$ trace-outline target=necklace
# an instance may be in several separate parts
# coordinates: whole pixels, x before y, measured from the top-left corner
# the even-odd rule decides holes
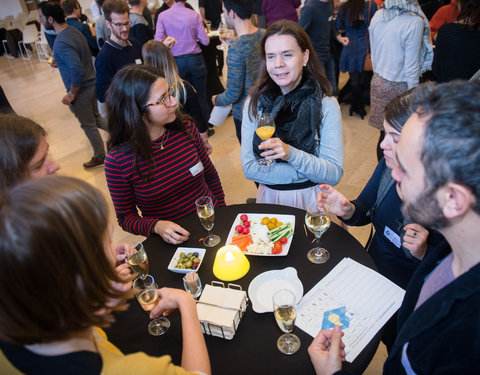
[[[169,133],[168,129],[165,129],[165,130],[167,134],[163,141],[160,144],[160,150],[164,150],[164,146],[167,141],[169,137]]]

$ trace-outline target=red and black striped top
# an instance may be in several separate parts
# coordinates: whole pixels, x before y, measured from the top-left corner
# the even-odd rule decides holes
[[[152,233],[155,223],[159,220],[168,220],[173,221],[191,213],[195,212],[195,200],[202,196],[210,196],[215,205],[225,205],[225,197],[218,174],[206,152],[203,142],[194,124],[189,122],[186,127],[193,137],[193,141],[184,133],[180,131],[168,130],[163,136],[152,142],[155,167],[153,175],[150,181],[142,179],[137,172],[134,162],[134,155],[127,142],[113,148],[107,155],[105,162],[105,170],[107,183],[112,199],[118,222],[123,229],[128,232],[147,236]],[[148,166],[144,159],[138,158],[138,164],[142,174],[147,175]],[[163,151],[160,144],[164,146]],[[137,208],[141,211],[140,215]]]

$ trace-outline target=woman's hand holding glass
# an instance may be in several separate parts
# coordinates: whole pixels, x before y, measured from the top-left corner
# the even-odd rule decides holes
[[[289,145],[285,143],[279,138],[271,138],[264,141],[259,145],[259,150],[266,150],[260,154],[263,157],[267,160],[281,159],[286,160],[289,155]]]
[[[160,220],[155,224],[154,231],[156,234],[160,235],[165,242],[173,244],[179,244],[185,242],[189,237],[190,233],[183,228],[179,225],[173,222],[169,221]]]
[[[150,315],[150,320],[160,316],[166,316],[173,312],[174,310],[179,309],[185,304],[191,304],[195,305],[195,302],[192,296],[183,290],[163,287],[165,288],[158,289],[157,293],[159,297],[159,301],[157,305],[151,310]]]
[[[350,219],[353,215],[355,211],[355,207],[343,194],[339,192],[331,186],[326,184],[323,184],[319,186],[322,191],[317,195],[317,206],[322,209],[325,203],[328,207],[330,213],[342,218],[346,220]]]

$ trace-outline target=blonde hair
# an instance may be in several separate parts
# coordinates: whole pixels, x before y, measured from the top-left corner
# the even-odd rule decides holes
[[[161,42],[154,40],[150,40],[143,45],[142,50],[142,56],[145,64],[153,66],[161,70],[168,84],[175,87],[175,98],[181,105],[185,104],[180,101],[181,97],[186,101],[186,90],[183,81],[179,75],[176,62],[168,47]]]

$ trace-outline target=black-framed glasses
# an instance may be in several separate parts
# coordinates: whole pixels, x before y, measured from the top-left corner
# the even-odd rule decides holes
[[[171,100],[172,96],[175,96],[175,85],[169,85],[167,92],[157,101],[156,102],[148,103],[143,106],[143,109],[153,106],[162,105],[169,107],[171,106]]]
[[[124,23],[118,22],[114,22],[110,21],[110,24],[121,29],[121,28],[126,27],[130,27],[130,21]]]

